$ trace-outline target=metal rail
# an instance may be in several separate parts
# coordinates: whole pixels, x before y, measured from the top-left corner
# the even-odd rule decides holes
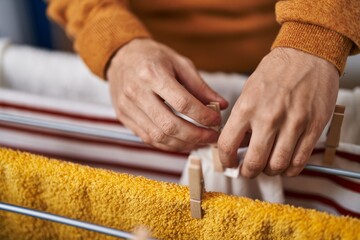
[[[130,239],[136,239],[136,236],[130,233],[107,227],[82,221],[53,214],[49,213],[28,208],[18,206],[6,203],[0,202],[0,210],[4,210],[6,211],[24,215],[38,218],[75,227],[81,228],[103,234],[116,237]]]
[[[19,116],[11,114],[4,113],[0,113],[0,122],[2,121],[7,123],[24,125],[24,126],[45,128],[45,129],[65,132],[75,134],[79,134],[92,137],[103,138],[112,140],[116,140],[127,141],[137,143],[142,143],[140,138],[130,133],[126,133],[116,132],[108,130],[91,127],[83,126],[74,124],[64,123],[56,121],[51,121],[39,119],[28,117]],[[316,165],[307,164],[305,167],[306,170],[312,171],[353,178],[360,179],[360,173],[346,170],[338,169]]]
[[[351,178],[360,179],[360,173],[346,170],[332,168],[318,165],[308,164],[307,164],[304,169],[317,172],[340,176],[347,177]]]
[[[94,137],[115,140],[128,141],[138,143],[142,143],[140,138],[130,133],[124,133],[91,127],[83,126],[76,124],[72,124],[55,121],[44,120],[30,117],[19,116],[11,114],[4,113],[0,113],[0,121],[13,124],[18,124],[31,127],[37,127],[44,128],[50,130],[60,131],[68,133],[77,134]]]

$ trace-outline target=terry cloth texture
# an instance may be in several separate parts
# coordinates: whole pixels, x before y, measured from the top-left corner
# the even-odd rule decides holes
[[[127,231],[132,231],[136,225],[144,225],[150,228],[154,237],[161,239],[359,239],[360,220],[348,217],[339,217],[315,211],[284,205],[267,203],[218,193],[205,193],[202,205],[204,212],[204,218],[200,220],[190,218],[188,187],[154,181],[139,177],[116,173],[48,159],[43,157],[6,149],[0,149],[0,201],[46,211]],[[12,213],[0,212],[0,239],[105,239],[105,237],[91,232]]]
[[[150,37],[169,46],[192,60],[199,69],[212,72],[216,71],[249,73],[254,70],[260,61],[269,51],[273,42],[273,47],[289,47],[299,49],[327,60],[332,63],[342,72],[349,53],[358,53],[360,44],[360,0],[289,0],[277,1],[275,14],[275,1],[261,0],[238,1],[234,0],[221,1],[199,0],[195,1],[189,0],[174,1],[160,0],[147,1],[139,0],[50,0],[47,14],[58,23],[64,27],[68,35],[75,39],[74,46],[91,70],[97,75],[104,79],[107,64],[112,55],[120,48],[135,38]],[[276,21],[282,25],[280,34],[278,34],[280,26]]]

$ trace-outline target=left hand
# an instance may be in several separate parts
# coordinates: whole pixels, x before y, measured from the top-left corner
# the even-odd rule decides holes
[[[302,171],[310,156],[313,149],[325,126],[332,114],[336,101],[339,85],[339,74],[334,65],[323,59],[292,48],[275,48],[268,55],[264,57],[254,73],[248,79],[219,138],[218,144],[221,161],[225,167],[235,167],[237,150],[247,132],[252,132],[248,151],[241,167],[241,174],[245,177],[254,177],[263,172],[269,175],[283,174],[287,176],[296,176]]]

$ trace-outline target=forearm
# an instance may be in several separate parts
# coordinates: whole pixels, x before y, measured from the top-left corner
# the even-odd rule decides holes
[[[47,11],[48,15],[56,22],[64,27],[67,34],[75,40],[74,45],[75,49],[80,55],[88,66],[95,74],[104,79],[107,65],[112,55],[123,45],[135,38],[146,37],[150,35],[140,21],[128,10],[127,1],[111,0],[50,0]]]

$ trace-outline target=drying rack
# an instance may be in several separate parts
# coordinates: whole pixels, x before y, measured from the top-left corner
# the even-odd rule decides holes
[[[12,114],[4,113],[0,113],[0,122],[8,124],[18,124],[28,127],[39,127],[47,130],[56,131],[60,131],[64,133],[75,134],[79,134],[85,136],[105,139],[108,140],[125,141],[140,144],[144,144],[140,138],[130,133],[120,132],[116,132],[108,130],[84,126],[77,124],[63,123],[63,122],[43,120],[38,118],[19,116]],[[135,235],[131,233],[99,225],[86,222],[65,217],[49,213],[0,202],[0,210],[21,214],[42,219],[72,226],[116,237],[131,239],[136,239]],[[339,169],[317,165],[307,164],[305,167],[306,170],[351,178],[360,179],[360,173],[346,170]]]
[[[136,235],[131,233],[103,226],[82,221],[53,214],[45,212],[22,207],[6,203],[0,202],[0,210],[11,212],[41,219],[59,223],[88,230],[107,235],[120,238],[133,239],[137,239]],[[149,239],[151,238],[146,238]]]
[[[60,131],[64,133],[75,134],[79,134],[85,136],[105,139],[108,140],[113,140],[130,142],[140,144],[144,144],[140,138],[130,133],[120,132],[116,132],[108,130],[96,128],[92,127],[82,126],[78,124],[72,124],[55,121],[44,120],[36,118],[30,117],[19,116],[12,114],[4,113],[0,113],[0,121],[9,124],[18,124],[29,127],[39,127],[48,130],[56,131]],[[311,164],[307,164],[304,169],[311,171],[319,172],[334,175],[353,178],[360,179],[360,173],[351,171],[316,165]]]

